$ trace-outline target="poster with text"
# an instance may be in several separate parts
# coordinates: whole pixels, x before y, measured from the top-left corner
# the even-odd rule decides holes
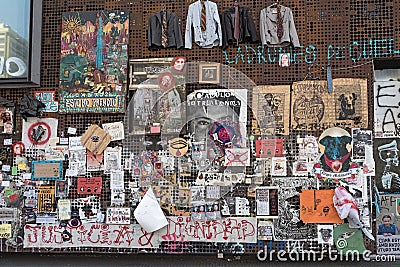
[[[82,113],[91,112],[100,113],[107,112],[120,113],[125,111],[125,98],[127,86],[127,75],[129,28],[129,12],[120,10],[108,11],[102,11],[93,12],[66,12],[62,14],[61,37],[61,52],[59,80],[60,99],[59,108],[60,113]]]
[[[400,254],[400,235],[399,231],[400,227],[400,218],[399,214],[400,208],[400,194],[383,194],[379,196],[379,204],[381,208],[381,212],[376,219],[376,234],[377,254]]]
[[[399,115],[400,91],[400,82],[396,81],[380,81],[374,83],[374,122],[375,136],[376,138],[393,137],[400,137],[400,119]]]

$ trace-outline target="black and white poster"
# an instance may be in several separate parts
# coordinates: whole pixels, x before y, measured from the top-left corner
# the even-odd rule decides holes
[[[400,139],[398,138],[376,138],[374,142],[375,176],[377,187],[380,192],[400,192],[400,172],[398,151],[400,147],[399,143]]]

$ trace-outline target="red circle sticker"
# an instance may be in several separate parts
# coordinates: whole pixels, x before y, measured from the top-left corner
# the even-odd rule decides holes
[[[49,140],[51,136],[51,129],[49,125],[45,122],[40,121],[35,123],[30,126],[27,132],[29,141],[31,143],[34,145],[42,145],[46,144]]]
[[[174,76],[169,72],[164,72],[160,74],[159,73],[158,80],[158,84],[161,89],[165,90],[169,90],[173,88],[174,86],[175,81],[174,80]]]

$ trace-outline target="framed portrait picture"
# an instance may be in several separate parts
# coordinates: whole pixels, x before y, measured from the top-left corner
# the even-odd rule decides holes
[[[14,128],[15,120],[14,116],[15,112],[15,108],[13,107],[0,106],[0,133],[5,134],[13,134],[14,132]]]
[[[220,64],[218,63],[200,63],[199,66],[199,83],[211,83],[215,84],[220,83]]]

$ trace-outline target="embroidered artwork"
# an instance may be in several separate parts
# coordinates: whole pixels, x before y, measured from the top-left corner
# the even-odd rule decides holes
[[[289,132],[290,98],[290,86],[283,85],[277,86],[267,86],[265,85],[256,87],[253,91],[253,111],[256,118],[253,124],[253,129],[259,129],[261,135],[282,134],[286,136]]]

